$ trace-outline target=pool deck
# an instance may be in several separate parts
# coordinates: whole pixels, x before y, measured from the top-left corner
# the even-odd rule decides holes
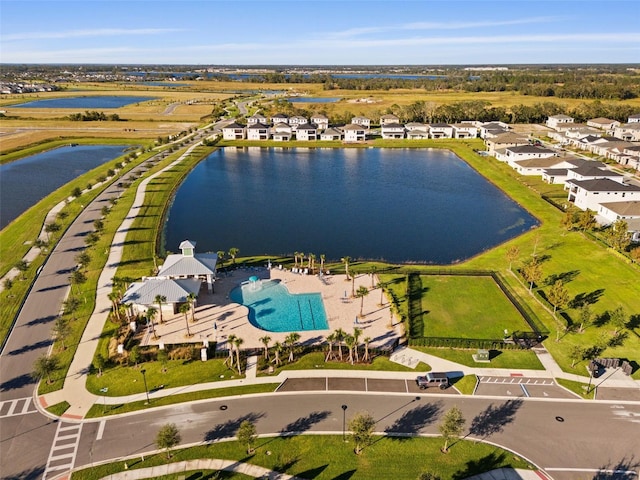
[[[191,313],[187,314],[191,337],[187,337],[186,322],[183,314],[173,314],[163,310],[164,323],[160,325],[159,316],[156,316],[155,329],[159,339],[153,340],[150,330],[143,333],[142,345],[216,342],[218,349],[227,349],[227,336],[232,334],[243,339],[242,348],[264,348],[260,338],[269,335],[272,344],[277,341],[283,342],[288,332],[268,332],[252,325],[248,318],[249,309],[228,299],[230,291],[253,276],[263,279],[280,280],[292,294],[303,293],[321,293],[329,327],[325,330],[298,331],[301,344],[322,344],[328,335],[340,327],[347,333],[352,333],[354,326],[363,329],[361,340],[367,337],[371,338],[370,347],[388,347],[403,333],[397,317],[393,319],[394,327],[390,328],[390,304],[383,294],[384,305],[380,306],[380,290],[372,288],[372,277],[368,274],[357,275],[355,281],[355,291],[361,286],[368,287],[371,293],[364,298],[363,311],[364,317],[355,322],[360,312],[361,298],[351,298],[352,282],[346,280],[346,274],[320,276],[295,273],[289,270],[274,268],[235,269],[226,276],[222,274],[214,283],[214,294],[207,293],[205,285],[199,295],[195,315],[196,321],[191,323]],[[374,276],[373,285],[380,281]]]

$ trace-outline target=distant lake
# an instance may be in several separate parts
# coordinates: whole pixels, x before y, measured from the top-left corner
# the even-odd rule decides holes
[[[147,86],[173,87],[179,87],[190,86],[188,85],[190,84],[167,81],[144,81],[139,83],[142,85]]]
[[[136,96],[84,96],[80,97],[73,97],[49,99],[38,100],[16,105],[12,105],[6,108],[71,108],[84,109],[107,108],[119,108],[123,106],[147,101],[156,99],[158,97]]]
[[[378,259],[396,263],[411,262],[449,264],[464,260],[537,226],[537,220],[453,153],[436,149],[327,149],[225,148],[214,152],[194,168],[176,192],[165,226],[165,248],[175,252],[183,239],[196,241],[199,252],[238,249],[241,255],[291,255],[296,251],[326,255],[327,259],[336,260],[346,255],[356,259]]]
[[[126,147],[121,145],[80,145],[73,147],[63,147],[48,151],[5,164],[0,165],[0,228],[3,228],[37,202],[68,182],[102,164],[116,158],[124,153]]]
[[[341,98],[335,97],[291,97],[286,100],[292,103],[333,103],[337,102],[341,100]]]

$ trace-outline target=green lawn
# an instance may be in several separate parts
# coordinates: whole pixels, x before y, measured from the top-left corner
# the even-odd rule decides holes
[[[259,438],[256,442],[256,452],[251,455],[246,455],[246,446],[233,441],[195,447],[174,452],[171,462],[202,458],[219,458],[243,461],[304,478],[321,480],[338,479],[415,479],[424,471],[436,472],[441,479],[467,478],[473,475],[501,467],[532,468],[527,462],[511,453],[491,445],[462,440],[455,442],[448,454],[441,453],[440,448],[444,445],[441,438],[407,438],[375,437],[372,444],[359,455],[353,453],[353,442],[344,443],[341,436],[318,436],[302,435],[288,438]],[[124,470],[124,461],[94,467],[73,473],[72,480],[95,480]],[[165,464],[167,455],[160,454],[145,457],[143,462],[138,458],[127,461],[129,470]]]
[[[473,360],[472,355],[476,353],[478,349],[464,349],[442,348],[412,346],[413,349],[467,366],[471,367],[486,368],[501,368],[542,370],[544,369],[533,350],[490,350],[490,363],[478,363]]]

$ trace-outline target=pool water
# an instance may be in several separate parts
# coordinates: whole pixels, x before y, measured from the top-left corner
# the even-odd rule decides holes
[[[279,280],[263,280],[247,283],[233,289],[230,294],[230,299],[234,302],[247,306],[249,310],[249,319],[251,324],[256,327],[271,332],[295,332],[315,330],[328,330],[328,324],[323,302],[320,293],[291,294],[285,286],[281,284]]]

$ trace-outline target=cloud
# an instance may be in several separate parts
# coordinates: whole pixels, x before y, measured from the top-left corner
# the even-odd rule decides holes
[[[89,29],[75,30],[56,32],[36,32],[20,33],[4,35],[0,37],[3,41],[17,41],[32,40],[55,39],[66,39],[84,37],[102,37],[111,36],[140,35],[154,35],[167,33],[182,32],[186,29],[166,28],[152,28],[130,29],[108,28],[101,28],[99,29]]]
[[[409,31],[432,30],[457,30],[477,28],[488,28],[518,25],[557,22],[561,18],[553,17],[530,17],[532,18],[471,22],[415,22],[403,24],[374,27],[362,27],[349,29],[339,32],[329,32],[328,36],[336,38],[350,38],[370,34]]]

